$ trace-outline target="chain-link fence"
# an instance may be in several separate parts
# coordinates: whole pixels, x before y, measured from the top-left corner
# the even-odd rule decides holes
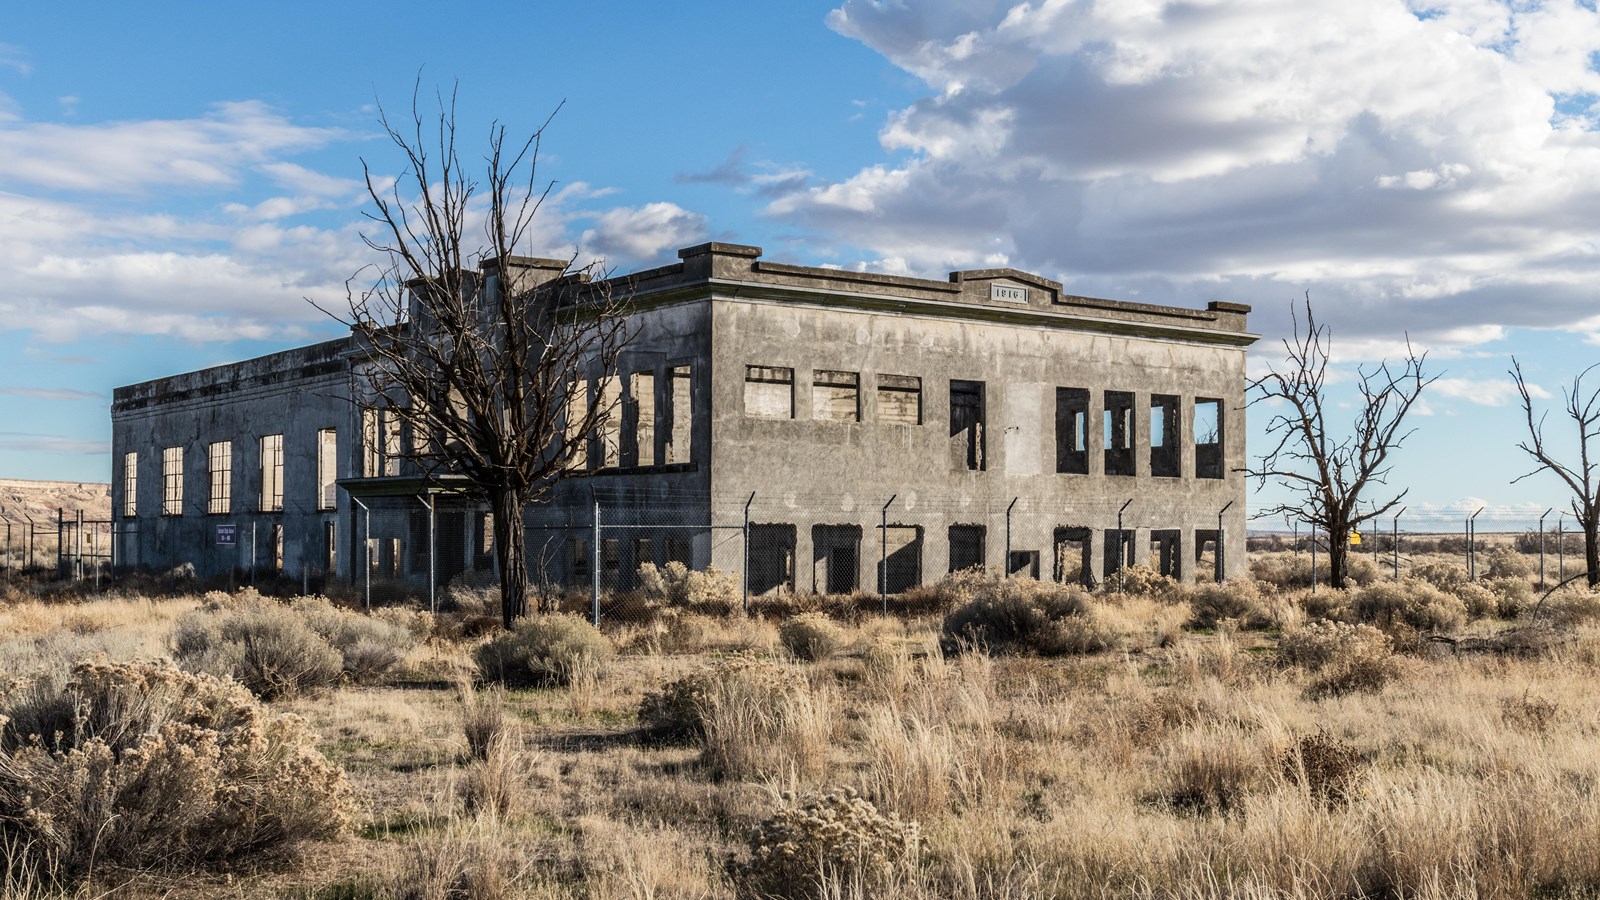
[[[93,581],[96,585],[109,582],[114,568],[114,523],[104,518],[94,518],[83,511],[61,509],[51,518],[43,520],[13,511],[0,514],[0,566],[8,583],[27,583],[43,581]]]

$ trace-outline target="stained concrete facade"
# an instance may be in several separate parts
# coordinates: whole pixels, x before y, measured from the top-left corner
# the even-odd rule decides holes
[[[599,558],[624,587],[640,563],[673,560],[743,572],[744,539],[710,527],[741,525],[750,504],[751,590],[877,590],[881,553],[888,544],[887,586],[894,591],[968,564],[1062,580],[1098,580],[1124,560],[1154,563],[1187,580],[1202,549],[1211,565],[1221,523],[1221,569],[1232,575],[1244,560],[1244,398],[1247,307],[1217,301],[1200,311],[1070,296],[1055,282],[1011,269],[958,272],[943,282],[764,262],[759,247],[708,243],[679,252],[680,263],[613,279],[612,289],[631,298],[631,339],[614,377],[590,379],[590,398],[620,397],[621,416],[593,440],[584,478],[566,481],[527,518],[534,573],[575,585],[590,577]],[[362,421],[350,387],[360,396],[360,356],[346,340],[118,390],[113,408],[114,511],[123,513],[123,453],[139,453],[137,540],[122,560],[160,569],[206,540],[216,519],[197,508],[162,516],[162,448],[180,444],[201,463],[209,441],[234,440],[238,491],[259,493],[259,436],[271,428],[286,438],[285,510],[234,514],[238,522],[282,526],[284,571],[317,564],[348,578],[360,524],[343,488],[331,510],[315,509],[317,432],[337,430],[339,479],[365,491],[385,478],[363,479]],[[446,529],[471,565],[484,564],[481,528],[453,521]],[[603,498],[605,526],[602,550],[588,541],[596,498]],[[183,495],[204,498],[204,466],[194,466]]]

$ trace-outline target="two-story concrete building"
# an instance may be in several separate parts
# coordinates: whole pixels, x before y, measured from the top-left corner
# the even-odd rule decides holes
[[[615,373],[595,373],[580,395],[621,409],[592,440],[584,477],[565,481],[526,518],[535,576],[583,584],[599,569],[612,586],[628,586],[639,564],[671,560],[747,573],[751,592],[878,590],[880,564],[891,592],[973,565],[1046,579],[1095,580],[1126,562],[1147,560],[1184,579],[1204,551],[1227,574],[1240,570],[1244,544],[1243,422],[1247,307],[1217,301],[1197,310],[1071,296],[1056,282],[1010,269],[957,272],[940,281],[764,262],[759,248],[715,243],[681,250],[679,263],[612,279],[611,290],[630,299],[630,340]],[[364,565],[389,577],[449,576],[493,564],[480,507],[394,463],[403,436],[362,400],[364,354],[347,339],[118,389],[113,403],[113,506],[123,521],[120,563],[157,569],[190,562],[204,575],[247,564],[250,540],[256,566],[349,578]],[[560,261],[515,259],[523,276],[559,272]],[[596,504],[604,509],[598,545],[592,528]]]

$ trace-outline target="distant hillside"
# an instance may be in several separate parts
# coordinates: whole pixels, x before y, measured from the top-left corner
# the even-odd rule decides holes
[[[110,485],[103,483],[90,483],[12,479],[0,479],[0,514],[17,521],[29,515],[38,523],[55,522],[57,508],[62,509],[70,516],[80,509],[84,511],[85,518],[103,520],[110,517]]]

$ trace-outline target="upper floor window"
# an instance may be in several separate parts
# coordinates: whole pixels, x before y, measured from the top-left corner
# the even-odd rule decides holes
[[[792,419],[794,415],[794,372],[793,368],[748,365],[744,389],[744,403],[746,415],[759,418]]]
[[[880,374],[877,378],[876,400],[877,404],[877,421],[891,424],[922,425],[922,400],[921,381],[920,377],[888,374]]]
[[[814,370],[813,397],[813,418],[820,421],[835,421],[856,422],[860,420],[859,373],[833,370]]]
[[[266,512],[282,511],[284,496],[283,476],[284,472],[283,453],[283,434],[275,434],[262,437],[260,442],[261,456],[261,481],[260,510]]]
[[[163,499],[162,514],[172,516],[182,515],[183,509],[183,447],[168,447],[163,450]]]
[[[231,468],[232,456],[231,441],[212,442],[208,447],[209,492],[207,510],[211,514],[226,514],[231,512]]]
[[[337,507],[337,431],[331,428],[319,430],[317,434],[318,497],[317,497],[318,510],[331,510]]]
[[[986,434],[985,384],[979,381],[951,380],[950,385],[950,429],[952,460],[955,468],[973,471],[986,470],[985,448]]]
[[[1103,415],[1105,475],[1131,476],[1135,474],[1134,441],[1134,393],[1121,391],[1106,391]]]
[[[1195,476],[1199,478],[1220,479],[1224,477],[1224,469],[1222,452],[1224,423],[1222,401],[1218,399],[1196,398],[1193,431],[1195,438]]]
[[[1153,477],[1179,477],[1181,473],[1180,446],[1180,398],[1172,395],[1151,395],[1150,422],[1150,472]]]
[[[1088,389],[1057,387],[1056,392],[1056,411],[1055,415],[1057,468],[1057,473],[1085,474],[1089,472],[1088,432],[1090,393]]]
[[[135,452],[128,452],[124,454],[123,470],[123,516],[127,518],[135,517],[137,513],[138,469],[137,459],[139,455]]]

